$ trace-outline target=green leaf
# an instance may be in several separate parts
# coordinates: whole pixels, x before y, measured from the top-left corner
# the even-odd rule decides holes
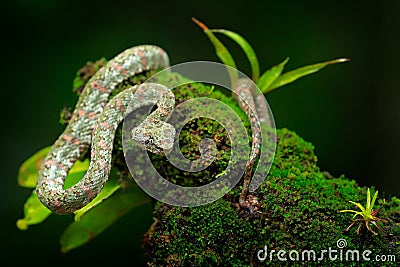
[[[338,212],[346,212],[359,213],[358,211],[352,210],[341,210]]]
[[[87,159],[83,161],[77,160],[72,167],[69,172],[65,180],[63,189],[67,189],[70,188],[83,178],[87,171],[89,167],[90,162],[89,159]]]
[[[38,198],[34,190],[31,195],[28,198],[24,205],[24,218],[22,219],[17,220],[17,224],[16,222],[17,227],[21,230],[27,230],[29,225],[31,225],[38,224],[44,221],[52,212],[43,205]]]
[[[111,197],[101,203],[84,214],[79,221],[76,221],[69,225],[60,238],[61,250],[64,253],[83,245],[88,242],[106,229],[121,217],[133,209],[150,202],[150,198],[136,186],[128,186],[123,190],[118,191]]]
[[[353,218],[357,216],[358,215],[363,216],[362,212],[357,211],[353,210],[341,210],[338,212],[348,212],[355,213],[353,217]]]
[[[371,203],[370,189],[368,187],[367,192],[367,197],[366,210],[368,211],[370,207]]]
[[[253,49],[246,39],[245,39],[240,35],[234,32],[228,30],[220,29],[214,29],[210,32],[215,32],[223,34],[230,38],[238,44],[242,49],[246,55],[250,63],[252,71],[252,78],[254,82],[257,82],[259,78],[260,72],[259,63],[257,59],[256,55]]]
[[[265,72],[260,78],[257,83],[257,85],[259,88],[263,93],[267,93],[270,86],[281,74],[283,70],[286,63],[288,62],[289,58],[286,58],[284,61],[279,64],[274,66],[270,69]]]
[[[378,191],[376,191],[373,197],[372,201],[368,210],[368,211],[370,214],[374,206],[378,193]]]
[[[365,208],[359,203],[354,202],[352,201],[348,201],[351,203],[355,205],[363,211],[361,212],[365,212]]]
[[[102,190],[101,191],[89,204],[79,210],[75,212],[75,221],[80,221],[81,217],[87,212],[91,209],[98,205],[103,201],[108,198],[113,194],[119,189],[121,188],[121,186],[118,182],[118,177],[112,173],[111,172],[109,179]]]
[[[346,58],[340,58],[342,59],[338,59],[306,66],[288,72],[283,74],[276,79],[266,90],[268,92],[272,90],[290,83],[302,77],[316,72],[320,70],[329,65],[339,63],[346,62],[350,60]]]
[[[197,25],[201,27],[206,35],[207,35],[211,42],[214,46],[218,57],[224,64],[233,68],[236,69],[236,65],[234,60],[233,58],[227,49],[219,40],[213,33],[206,25],[194,18],[191,19],[197,24]],[[228,68],[228,72],[231,80],[231,82],[233,85],[238,78],[237,70],[231,70],[233,69]]]
[[[49,146],[48,146],[35,153],[35,154],[30,157],[20,166],[17,177],[18,183],[20,186],[30,188],[34,188],[36,187],[37,175],[41,165],[44,159],[49,151],[51,147]]]

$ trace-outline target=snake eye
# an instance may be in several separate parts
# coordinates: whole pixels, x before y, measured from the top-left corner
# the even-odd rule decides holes
[[[152,145],[154,143],[152,138],[151,137],[147,139],[144,141],[145,146],[146,145]]]

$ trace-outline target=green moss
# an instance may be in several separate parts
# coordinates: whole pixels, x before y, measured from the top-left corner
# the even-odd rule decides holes
[[[89,61],[89,62],[79,70],[77,71],[75,79],[73,81],[73,92],[77,94],[78,95],[80,95],[83,90],[85,85],[88,81],[97,71],[98,70],[108,62],[105,58],[102,58],[94,62]]]
[[[261,205],[261,213],[249,214],[247,210],[238,209],[238,198],[241,188],[240,183],[223,198],[210,204],[194,208],[175,207],[160,203],[156,203],[154,212],[158,222],[146,235],[143,245],[150,266],[248,266],[283,265],[275,256],[273,261],[260,262],[257,258],[257,252],[267,246],[269,250],[298,250],[312,249],[318,253],[325,249],[337,249],[336,243],[339,238],[347,239],[347,249],[355,249],[361,251],[368,249],[372,251],[371,257],[379,254],[394,255],[400,261],[400,200],[393,196],[385,205],[379,216],[390,221],[384,226],[393,236],[380,235],[376,236],[364,230],[358,236],[353,228],[349,233],[342,232],[351,222],[351,215],[338,212],[352,207],[348,200],[364,203],[366,199],[366,188],[358,186],[356,182],[343,176],[336,178],[332,177],[318,168],[313,146],[294,133],[286,129],[277,130],[278,140],[276,155],[268,177],[263,184],[255,193]],[[164,177],[175,183],[187,186],[203,185],[210,182],[223,172],[227,165],[230,154],[230,143],[225,130],[217,122],[203,118],[190,121],[182,131],[179,140],[182,153],[189,159],[199,158],[198,144],[201,139],[208,137],[215,141],[219,150],[216,160],[204,171],[197,173],[184,172],[174,167],[163,157],[151,154],[153,164]],[[228,105],[238,114],[248,128],[249,125],[244,114],[229,95],[204,84],[193,83],[174,88],[177,104],[191,98],[205,96],[220,100]],[[121,129],[118,129],[114,144],[113,163],[125,178],[130,178],[122,152]],[[112,96],[129,86],[143,82],[155,72],[149,72],[124,82]],[[159,78],[158,82],[168,85],[178,80],[187,80],[174,72]],[[357,262],[335,260],[322,263],[331,266],[360,266]],[[321,262],[307,262],[307,266],[321,266]],[[396,266],[396,263],[385,262],[385,266]],[[369,262],[368,266],[375,264]],[[380,191],[379,198],[383,195]]]
[[[235,188],[232,194],[211,204],[195,208],[174,207],[159,203],[156,207],[155,214],[159,221],[145,239],[144,246],[151,266],[260,266],[282,264],[274,255],[274,261],[259,262],[256,253],[266,245],[269,250],[294,250],[312,249],[318,253],[324,249],[337,249],[336,243],[339,238],[347,239],[347,249],[371,250],[374,255],[380,254],[400,256],[399,242],[400,200],[394,196],[385,206],[380,217],[391,221],[385,225],[392,236],[381,235],[376,236],[366,231],[362,231],[361,235],[355,234],[355,228],[348,233],[342,232],[351,222],[349,216],[338,211],[349,207],[348,199],[364,203],[366,198],[366,188],[360,187],[355,182],[344,177],[334,178],[326,178],[316,165],[317,159],[314,154],[312,145],[287,129],[280,129],[278,133],[278,144],[275,160],[268,177],[256,194],[262,205],[261,213],[251,216],[245,210],[238,211],[235,204],[236,199],[231,196],[237,194],[240,188]],[[325,261],[330,266],[343,266],[344,261]],[[356,262],[346,261],[345,266],[357,266]],[[385,266],[397,266],[394,264],[385,263]],[[307,264],[314,266],[312,261]],[[321,266],[320,262],[314,265]]]

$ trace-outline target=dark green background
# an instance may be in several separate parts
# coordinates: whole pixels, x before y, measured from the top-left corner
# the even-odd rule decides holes
[[[220,1],[216,3],[201,1],[182,1],[178,3],[158,3],[151,1],[52,1],[48,0],[26,1],[21,0],[1,4],[2,52],[1,102],[2,178],[1,206],[3,238],[2,261],[11,260],[15,263],[39,262],[48,265],[55,259],[67,264],[96,262],[105,263],[131,261],[133,266],[140,265],[138,239],[152,221],[150,216],[144,218],[131,214],[85,248],[63,255],[58,254],[58,238],[70,221],[64,217],[53,216],[46,224],[30,228],[27,232],[19,232],[15,226],[16,219],[22,216],[22,206],[30,190],[17,187],[16,179],[18,166],[35,151],[52,143],[64,128],[58,124],[58,115],[61,107],[73,105],[76,100],[71,91],[71,85],[76,71],[88,61],[104,56],[110,58],[122,50],[135,45],[149,43],[161,46],[169,53],[172,64],[195,60],[217,60],[211,45],[200,29],[191,22],[192,15],[213,28],[233,29],[247,38],[257,52],[263,71],[289,56],[288,70],[304,65],[341,57],[352,58],[349,63],[334,66],[267,95],[278,127],[288,127],[315,145],[320,167],[336,175],[345,174],[365,186],[376,185],[380,190],[399,195],[400,182],[398,173],[400,141],[400,52],[400,1],[277,1]],[[230,40],[224,39],[238,61],[240,68],[248,73],[249,67],[240,50]],[[151,207],[147,206],[142,208],[149,214]]]

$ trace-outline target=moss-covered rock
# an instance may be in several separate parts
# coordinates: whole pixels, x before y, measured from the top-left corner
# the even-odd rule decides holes
[[[279,250],[286,250],[287,265],[293,265],[288,254],[296,256],[294,249],[299,253],[298,265],[317,266],[397,266],[395,262],[364,262],[361,255],[364,250],[373,251],[368,257],[372,260],[378,255],[394,256],[400,262],[400,200],[396,197],[385,196],[388,200],[377,217],[389,220],[384,226],[390,237],[382,233],[375,235],[363,228],[359,236],[355,232],[356,226],[348,232],[343,232],[351,222],[351,215],[338,210],[353,208],[348,200],[365,203],[367,188],[358,186],[356,182],[343,176],[335,178],[318,168],[313,146],[291,131],[285,129],[277,130],[278,139],[276,155],[267,179],[254,194],[262,205],[260,211],[253,214],[238,208],[238,199],[241,188],[240,183],[231,191],[221,199],[210,204],[193,208],[176,207],[156,202],[154,213],[156,221],[146,234],[143,244],[144,251],[148,257],[148,266],[277,266],[286,265],[276,257]],[[215,161],[204,171],[197,173],[184,172],[174,167],[163,156],[151,155],[153,164],[164,177],[177,184],[188,186],[195,186],[209,183],[221,174],[227,166],[230,155],[230,142],[226,132],[221,125],[211,120],[203,118],[190,121],[182,131],[179,140],[182,153],[189,159],[199,158],[198,144],[202,138],[211,138],[215,143],[219,151]],[[248,128],[246,117],[230,95],[207,85],[196,83],[181,85],[173,90],[178,103],[194,97],[205,96],[220,100],[230,106],[242,119]],[[337,241],[340,239],[345,239],[348,245],[342,249],[342,261],[339,253],[332,252],[331,256],[337,255],[337,260],[329,261],[327,251],[323,261],[302,260],[302,252],[313,249],[316,253],[316,259],[321,258],[321,250],[338,250]],[[124,176],[130,177],[122,152],[121,129],[115,138],[113,164]],[[154,73],[141,74],[122,84],[114,94],[128,86],[143,82]],[[80,88],[88,79],[87,72],[91,72],[93,68],[89,65],[80,71],[74,85]],[[169,85],[177,80],[188,81],[174,72],[159,78],[158,82]],[[347,250],[358,250],[360,254],[360,262],[345,260]],[[257,254],[267,247],[267,257],[263,262],[257,258]],[[381,205],[384,193],[380,193],[379,197]],[[68,114],[64,114],[64,119],[68,121]],[[271,250],[275,251],[270,261]],[[260,256],[265,256],[262,251]]]
[[[392,236],[381,234],[375,236],[364,228],[358,236],[353,228],[347,233],[343,231],[351,222],[348,214],[339,213],[339,210],[350,208],[348,200],[364,203],[366,199],[366,189],[357,185],[355,181],[343,177],[333,178],[319,170],[312,145],[287,129],[280,129],[278,133],[278,144],[275,160],[267,179],[257,192],[257,196],[262,205],[261,213],[252,216],[246,211],[236,209],[235,203],[240,187],[236,188],[225,198],[204,206],[193,208],[175,207],[160,203],[156,204],[155,215],[158,221],[148,232],[144,242],[144,248],[149,260],[149,266],[263,266],[267,265],[276,266],[284,263],[277,259],[276,253],[280,250],[287,250],[286,259],[290,250],[298,250],[300,262],[302,250],[314,250],[318,260],[322,250],[337,249],[337,240],[344,239],[348,242],[343,251],[352,250],[360,250],[360,262],[345,261],[345,253],[342,261],[338,260],[317,262],[308,261],[306,266],[320,266],[324,263],[330,266],[357,266],[368,263],[362,261],[361,253],[366,249],[372,250],[371,259],[377,255],[395,255],[396,259],[400,259],[399,225],[400,221],[400,200],[395,197],[387,202],[379,217],[390,220],[385,226]],[[259,261],[256,254],[266,246],[268,250],[268,256],[265,261]],[[276,250],[271,262],[268,257],[271,250]],[[384,262],[384,266],[398,266],[394,263]],[[381,262],[375,262],[376,266],[383,266]],[[325,260],[329,257],[325,252]],[[368,266],[375,264],[369,262]]]

